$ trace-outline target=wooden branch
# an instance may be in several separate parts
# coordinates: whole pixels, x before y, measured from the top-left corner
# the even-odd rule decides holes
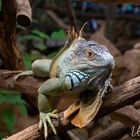
[[[17,2],[17,6],[16,17],[19,24],[23,26],[26,26],[30,25],[32,18],[32,13],[30,5],[29,0],[16,0]]]
[[[120,138],[124,135],[129,132],[129,128],[126,126],[120,123],[115,123],[115,124],[111,126],[102,132],[98,134],[97,135],[90,138],[87,140],[107,140],[111,139],[111,140],[115,139],[115,140]]]
[[[14,72],[6,70],[0,70],[0,88],[2,89],[11,90],[15,90],[23,93],[27,93],[30,96],[37,96],[37,90],[40,86],[40,84],[44,81],[46,80],[41,79],[33,78],[35,77],[28,76],[24,78],[20,78],[16,81],[14,81],[14,77],[17,75],[14,73],[20,73],[17,71],[18,72]]]
[[[15,134],[8,138],[5,139],[7,140],[30,140],[28,139],[33,140],[38,139],[40,137],[41,139],[40,134],[40,132],[38,130],[38,124],[34,124],[36,125],[32,125],[32,126],[27,128],[22,131],[18,132],[20,133]]]
[[[140,99],[140,76],[126,82],[118,87],[113,89],[113,93],[112,94],[108,94],[104,99],[103,105],[101,107],[97,115],[94,120],[95,121],[100,118],[122,107],[133,103]],[[32,96],[36,95],[35,94],[35,91],[34,93],[30,90],[32,90],[36,91],[39,86],[43,80],[38,82],[38,80],[32,77],[23,78],[18,80],[17,82],[13,83],[13,78],[14,74],[9,74],[9,76],[4,74],[2,75],[3,72],[0,71],[0,88],[17,90],[22,92],[23,90],[30,94],[30,95],[33,94]],[[74,125],[73,127],[69,121],[70,120],[64,120],[63,117],[62,112],[60,115],[61,116],[59,119],[59,126],[56,122],[56,128],[58,132],[58,133],[62,133],[69,129],[74,127]],[[38,124],[37,124],[34,126],[32,126],[14,135],[16,136],[14,137],[19,136],[19,133],[22,133],[22,140],[26,140],[30,138],[27,138],[28,133],[32,134],[32,136],[36,136],[36,133],[33,133],[37,131],[39,130],[34,131],[34,127],[37,129],[38,129]],[[49,132],[49,136],[53,135],[52,134],[50,130]],[[40,132],[38,136],[39,138],[41,137],[41,133]],[[7,139],[9,140],[14,140],[11,138],[12,136]],[[31,88],[29,88],[25,87],[25,85],[29,87]],[[20,139],[20,137],[17,138]],[[18,87],[17,85],[18,83]],[[28,91],[29,89],[29,93]],[[34,82],[31,82],[32,81]]]
[[[113,119],[121,122],[127,126],[131,128],[134,126],[136,126],[140,124],[140,112],[137,110],[132,106],[126,106],[112,113],[111,114],[111,118]]]

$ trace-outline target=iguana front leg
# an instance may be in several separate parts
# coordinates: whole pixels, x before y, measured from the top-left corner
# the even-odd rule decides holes
[[[51,120],[51,118],[57,118],[57,116],[56,111],[53,111],[49,102],[48,97],[51,96],[57,96],[61,94],[63,90],[64,92],[64,90],[68,91],[72,84],[70,80],[69,80],[67,76],[63,78],[62,77],[58,78],[53,78],[48,80],[44,83],[41,86],[38,90],[39,95],[38,100],[38,106],[40,114],[40,130],[43,126],[44,128],[44,135],[45,139],[47,139],[48,133],[48,129],[47,124],[49,124],[55,135],[56,133],[56,131]],[[65,112],[65,118],[67,118],[75,112],[79,107],[79,101],[74,103],[68,108],[67,112]]]
[[[59,79],[61,78],[53,78],[46,81],[46,82],[42,84],[40,88],[38,90],[39,95],[38,100],[38,106],[40,114],[40,123],[39,127],[41,130],[44,126],[44,136],[46,140],[48,136],[48,125],[50,126],[54,133],[55,135],[56,133],[55,127],[54,127],[52,122],[51,119],[52,118],[56,119],[58,116],[56,111],[52,111],[52,109],[48,99],[49,96],[55,96],[60,94],[64,89],[64,84],[62,80]]]
[[[50,59],[39,59],[35,61],[32,63],[32,70],[24,71],[20,73],[14,77],[14,80],[16,80],[20,77],[31,76],[35,76],[40,78],[44,78],[49,77],[49,74],[50,66],[52,62],[52,60]]]

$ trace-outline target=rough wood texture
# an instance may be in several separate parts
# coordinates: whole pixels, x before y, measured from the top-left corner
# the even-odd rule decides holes
[[[40,136],[40,132],[38,130],[38,125],[36,124],[32,126],[27,128],[22,131],[21,131],[18,133],[8,138],[5,139],[7,140],[38,140],[36,139]]]
[[[29,95],[36,96],[37,90],[42,82],[46,80],[42,79],[39,79],[29,76],[22,78],[20,78],[16,81],[14,81],[14,77],[17,75],[14,73],[18,73],[18,70],[17,72],[13,72],[8,70],[0,70],[0,87],[1,89],[14,90],[25,93],[28,93]]]
[[[104,99],[103,105],[102,106],[94,120],[95,121],[99,118],[100,118],[120,108],[133,103],[140,99],[140,76],[126,82],[118,87],[113,89],[113,93],[112,94],[108,94]],[[35,81],[35,78],[29,77],[23,79],[17,80],[19,81],[14,83],[13,82],[13,74],[11,74],[5,78],[1,79],[2,77],[2,73],[1,71],[0,78],[0,88],[8,89],[12,89],[20,91],[25,90],[27,91],[27,87],[23,86],[25,83],[29,84],[29,79],[34,79]],[[14,139],[20,139],[19,134],[22,133],[22,140],[26,140],[29,139],[31,136],[31,134],[33,138],[35,135],[37,138],[41,138],[41,132],[37,137],[35,132],[39,131],[33,129],[38,129],[38,124],[35,125],[30,127],[16,134],[15,133]],[[63,115],[59,115],[61,116],[59,120],[59,125],[57,124],[55,125],[60,127],[56,127],[58,132],[58,133],[62,133],[69,129],[70,129],[73,127],[69,121],[70,120],[65,120],[63,119]],[[40,80],[38,84],[36,79],[36,83],[30,83],[30,88],[28,88],[29,92],[26,93],[34,94],[33,96],[36,94],[30,91],[31,90],[37,91],[36,90],[37,88],[41,82]],[[7,139],[9,140],[13,140],[12,136]],[[19,88],[17,85],[17,83],[21,86]],[[50,136],[52,135],[51,131],[49,132]],[[4,83],[6,84],[3,84]],[[28,138],[27,137],[28,135]]]
[[[32,18],[32,14],[30,5],[29,0],[16,0],[17,2],[17,6],[16,17],[19,24],[23,26],[27,26],[30,25]]]
[[[2,15],[0,17],[1,22],[0,23],[0,58],[2,59],[3,63],[3,64],[2,68],[5,69],[13,70],[17,69],[23,69],[23,62],[21,56],[19,52],[19,49],[16,44],[16,0],[3,0],[2,3]]]
[[[132,106],[126,106],[112,113],[111,114],[111,118],[113,119],[121,122],[127,126],[131,128],[132,127],[140,124],[140,112],[137,110]]]
[[[97,135],[90,138],[87,140],[107,140],[111,139],[111,140],[115,139],[115,140],[120,138],[129,131],[129,128],[126,126],[120,123],[117,123],[113,125],[109,127],[109,128],[98,134]]]

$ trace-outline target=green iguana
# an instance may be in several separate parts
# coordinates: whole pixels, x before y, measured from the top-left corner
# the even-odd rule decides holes
[[[114,59],[105,46],[101,45],[94,41],[86,41],[82,36],[82,34],[83,26],[78,35],[73,28],[68,32],[68,38],[64,47],[57,55],[53,60],[47,59],[40,60],[36,60],[32,65],[32,71],[26,71],[22,73],[17,75],[16,80],[19,76],[28,75],[33,75],[37,77],[50,77],[47,81],[42,84],[38,90],[39,95],[38,98],[38,106],[40,114],[40,123],[39,127],[41,130],[44,126],[44,136],[47,140],[48,132],[48,123],[51,128],[56,135],[56,131],[50,118],[57,118],[58,116],[56,110],[52,111],[51,106],[48,99],[49,96],[58,96],[63,91],[64,94],[73,94],[80,92],[79,97],[64,113],[64,118],[70,117],[73,113],[77,112],[71,120],[72,124],[76,126],[81,128],[85,126],[93,120],[99,109],[102,103],[102,99],[106,92],[107,88],[110,84],[111,76],[112,71],[115,65]]]

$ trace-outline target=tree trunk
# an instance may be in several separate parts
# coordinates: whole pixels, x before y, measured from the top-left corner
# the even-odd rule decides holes
[[[23,69],[23,61],[21,56],[20,53],[19,49],[16,44],[16,4],[17,6],[16,0],[2,0],[2,9],[0,19],[0,56],[2,60],[3,63],[2,66],[3,69],[15,70]]]

